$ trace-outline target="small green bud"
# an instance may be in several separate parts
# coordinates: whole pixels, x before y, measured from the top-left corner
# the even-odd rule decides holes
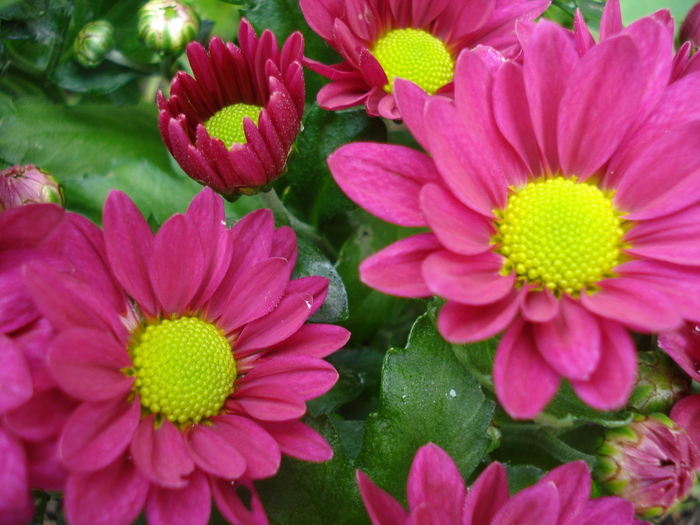
[[[176,0],[151,0],[142,7],[139,12],[138,33],[140,40],[151,49],[165,55],[179,55],[188,43],[193,41],[197,38],[200,28],[200,17],[192,7]]]
[[[82,28],[73,42],[73,50],[77,61],[84,67],[96,67],[103,61],[106,56],[114,47],[114,29],[111,23],[105,20],[98,20],[89,23]]]
[[[687,377],[668,355],[660,351],[639,352],[639,365],[636,384],[629,405],[642,414],[661,413],[668,413],[673,405],[679,400],[690,393],[690,384]]]

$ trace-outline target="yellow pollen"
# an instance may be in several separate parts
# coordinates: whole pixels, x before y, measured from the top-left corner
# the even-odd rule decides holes
[[[243,121],[244,117],[248,117],[257,125],[260,112],[262,108],[258,106],[241,103],[237,103],[226,107],[220,110],[207,120],[204,125],[209,135],[223,141],[226,147],[230,149],[234,143],[239,143],[243,144],[247,142],[243,126]]]
[[[592,291],[596,282],[604,278],[613,276],[612,270],[620,261],[624,229],[620,214],[614,210],[611,197],[595,186],[585,183],[578,183],[575,178],[557,177],[533,181],[510,194],[505,210],[496,212],[500,219],[496,221],[498,233],[492,241],[501,245],[496,249],[506,258],[503,270],[504,275],[515,270],[519,281],[547,287],[558,295],[563,292],[576,296],[586,287]]]
[[[406,79],[418,85],[429,94],[433,94],[442,87],[452,81],[454,74],[454,61],[442,41],[425,31],[411,28],[393,30],[377,40],[371,52],[383,68],[389,83],[383,88],[389,93],[393,93],[394,79],[397,77]]]
[[[213,325],[195,317],[181,317],[173,320],[165,319],[157,324],[147,326],[143,332],[132,340],[129,346],[134,368],[125,373],[136,376],[134,387],[140,398],[143,407],[172,421],[182,424],[198,421],[218,414],[228,396],[233,392],[233,386],[236,376],[236,366],[231,347],[223,333]]]

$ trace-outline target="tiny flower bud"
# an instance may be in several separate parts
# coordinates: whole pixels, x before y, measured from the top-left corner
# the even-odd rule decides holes
[[[601,445],[597,451],[598,461],[596,476],[610,493],[620,496],[632,502],[638,515],[645,518],[655,517],[666,513],[683,500],[690,492],[695,481],[694,467],[697,463],[699,453],[684,429],[661,413],[650,416],[637,415],[632,423],[625,427],[608,430]]]
[[[142,7],[139,12],[138,31],[139,38],[148,48],[163,54],[176,55],[180,54],[188,43],[193,41],[197,38],[200,28],[200,17],[192,7],[176,0],[151,0]]]
[[[680,28],[679,37],[680,42],[691,41],[696,50],[700,45],[700,2],[697,2],[688,13]]]
[[[650,351],[639,353],[639,365],[635,389],[629,404],[633,408],[642,414],[661,413],[668,413],[675,403],[690,392],[690,384],[687,377],[682,371],[665,353],[658,351]]]
[[[105,20],[98,20],[89,23],[82,28],[73,42],[73,48],[76,60],[84,67],[95,67],[101,63],[109,52],[114,48],[114,29],[111,23]]]
[[[33,165],[16,165],[0,172],[0,211],[18,207],[26,204],[39,203],[55,203],[63,206],[64,202],[62,189],[56,178]]]

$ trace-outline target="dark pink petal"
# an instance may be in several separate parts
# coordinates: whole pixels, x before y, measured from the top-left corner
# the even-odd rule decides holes
[[[540,354],[557,373],[569,379],[582,380],[589,379],[598,366],[603,350],[599,325],[596,316],[585,309],[576,301],[565,295],[559,302],[558,314],[549,322],[533,324],[534,334]]]
[[[428,182],[438,180],[439,176],[432,160],[426,154],[401,146],[358,142],[345,145],[329,156],[328,163],[335,180],[348,197],[371,213],[387,221],[404,226],[425,226],[426,222],[420,207],[419,196],[421,187]]]
[[[674,405],[669,416],[683,428],[696,446],[700,449],[700,395],[697,394],[684,397]]]
[[[422,89],[415,84],[405,79],[397,78],[394,83],[394,91],[396,102],[402,117],[404,123],[418,143],[427,149],[428,143],[427,133],[424,126],[424,111],[425,105],[431,97]]]
[[[223,415],[212,418],[212,428],[222,437],[230,443],[234,444],[236,449],[244,457],[247,467],[243,476],[252,479],[260,479],[269,477],[277,473],[280,465],[281,457],[280,448],[273,436],[266,431],[265,427],[247,418],[234,415]]]
[[[412,21],[412,26],[417,27],[424,27],[435,20],[451,2],[448,0],[416,0],[410,2],[412,9],[411,17]],[[484,9],[476,9],[470,4],[466,4],[463,15],[465,17],[477,18],[473,15]]]
[[[35,248],[44,240],[60,225],[65,212],[60,206],[53,204],[37,204],[30,206],[23,206],[3,211],[0,217],[0,250],[4,251],[12,249]]]
[[[211,510],[211,493],[206,475],[195,469],[188,479],[188,483],[185,487],[176,489],[162,488],[156,485],[151,486],[145,508],[147,520],[150,525],[206,525],[209,521]]]
[[[284,295],[301,293],[310,295],[313,300],[310,315],[313,315],[323,304],[328,294],[329,282],[328,278],[317,276],[307,276],[291,280],[288,284]]]
[[[304,324],[299,330],[283,341],[275,345],[268,347],[266,355],[270,357],[300,355],[304,355],[312,357],[322,358],[327,356],[344,346],[350,337],[350,333],[344,328],[337,326],[325,324]]]
[[[154,236],[142,215],[126,194],[116,191],[111,191],[105,203],[103,218],[105,245],[111,269],[130,297],[134,298],[141,308],[151,315],[155,315],[157,306],[154,294],[148,276],[148,264],[151,254]]]
[[[542,484],[550,482],[555,484],[558,494],[561,511],[556,525],[578,525],[584,516],[589,499],[591,488],[591,474],[585,462],[581,461],[575,461],[556,468],[551,471],[537,483]]]
[[[509,499],[506,470],[500,462],[493,462],[481,473],[469,491],[466,498],[462,524],[467,525],[473,525],[490,524],[493,518]]]
[[[306,411],[305,399],[297,394],[290,387],[274,384],[263,384],[245,387],[235,391],[234,398],[247,413],[254,418],[266,421],[281,421],[300,418]]]
[[[29,487],[29,483],[25,453],[23,443],[0,425],[0,523],[7,525],[25,525],[30,522],[34,512],[34,502]]]
[[[65,489],[65,484],[67,477],[67,473],[64,465],[60,462],[57,451],[57,442],[53,439],[40,442],[33,442],[31,446],[26,451],[29,470],[30,486],[34,487],[47,491],[61,491]]]
[[[432,292],[425,283],[422,276],[422,264],[429,255],[443,248],[433,233],[422,233],[399,241],[385,248],[362,262],[359,268],[361,281],[369,286],[385,293],[405,297],[424,297],[431,296]]]
[[[437,184],[429,183],[422,187],[420,194],[420,204],[424,215],[430,228],[444,246],[449,250],[462,255],[473,255],[485,252],[491,249],[491,239],[496,232],[492,221],[470,209],[460,202],[450,193]]]
[[[634,507],[630,501],[617,497],[603,497],[590,500],[577,525],[607,525],[632,524],[644,525],[646,522],[634,520]]]
[[[537,347],[532,324],[516,319],[499,343],[495,358],[493,377],[497,396],[508,414],[515,419],[531,419],[538,415],[555,395],[560,382],[560,376],[543,360]]]
[[[96,471],[84,473],[74,472],[68,479],[65,492],[65,507],[69,522],[74,525],[130,525],[136,520],[142,510],[149,491],[149,482],[139,471],[135,464],[121,455],[114,462]]]
[[[0,259],[0,289],[2,293],[0,297],[0,333],[9,333],[19,329],[31,323],[39,317],[40,313],[33,301],[30,291],[27,287],[24,276],[24,266],[35,259],[39,259],[41,265],[47,262],[41,251],[32,249],[25,249],[21,250],[4,250]]]
[[[557,147],[558,115],[563,108],[561,100],[578,61],[577,53],[570,35],[562,28],[550,22],[539,23],[528,43],[523,59],[523,74],[534,132],[543,158],[550,172],[556,172],[561,164],[560,157],[561,149]],[[527,127],[523,127],[521,132],[528,132]]]
[[[662,349],[689,375],[696,381],[700,381],[700,336],[695,329],[695,323],[687,323],[680,329],[676,331],[662,333],[658,335],[658,345]]]
[[[632,124],[642,97],[645,78],[642,72],[639,54],[633,40],[624,35],[604,42],[591,49],[581,60],[570,78],[561,101],[561,108],[558,119],[558,143],[562,172],[586,178],[600,168],[610,157],[617,148]]]
[[[600,35],[601,42],[602,41],[620,33],[623,29],[623,27],[619,0],[609,0],[606,4],[601,18]]]
[[[244,482],[240,485],[246,486],[251,494],[250,503],[250,510],[241,501],[236,492],[236,485],[228,481],[210,477],[209,480],[212,494],[218,509],[221,513],[229,522],[244,525],[268,525],[268,521],[261,501],[253,484],[249,482]]]
[[[4,415],[4,422],[16,435],[25,440],[38,441],[54,438],[60,431],[75,408],[76,403],[55,387],[44,391],[37,392],[24,404]]]
[[[333,456],[333,450],[327,442],[324,437],[300,421],[286,421],[282,422],[260,422],[260,425],[272,436],[279,446],[281,453],[304,461],[319,462],[330,460]]]
[[[54,340],[50,350],[48,359],[51,372],[61,388],[70,395],[85,401],[98,401],[121,398],[131,390],[135,377],[128,377],[122,370],[133,366],[130,358],[125,348],[102,332],[90,329],[77,328],[59,333]]]
[[[270,250],[270,257],[281,257],[288,261],[288,265],[291,273],[295,265],[298,251],[296,233],[290,226],[283,226],[274,231],[274,235],[272,240],[272,244]]]
[[[515,276],[514,271],[504,277],[500,272],[503,266],[503,257],[493,252],[488,252],[473,256],[463,256],[447,251],[439,251],[427,257],[422,267],[423,277],[427,285],[435,295],[463,304],[472,305],[488,305],[498,302],[511,292],[514,288]]]
[[[373,525],[404,525],[407,521],[409,515],[405,509],[390,495],[385,491],[376,486],[363,472],[356,470],[356,478],[363,502],[371,520]]]
[[[680,326],[681,320],[671,298],[666,294],[662,294],[659,290],[636,278],[619,277],[604,280],[597,283],[601,289],[590,295],[584,291],[581,295],[581,302],[585,308],[602,317],[617,321],[634,330],[647,333],[672,330]]]
[[[449,523],[457,523],[461,520],[462,510],[466,493],[464,481],[455,463],[445,451],[432,443],[428,443],[419,449],[415,456],[410,470],[407,487],[407,498],[410,511],[414,512],[420,505],[425,503],[442,509],[450,519]]]
[[[544,483],[540,482],[519,492],[507,501],[492,521],[490,525],[510,525],[514,524],[523,525],[527,524],[548,525],[557,525],[559,513],[568,510],[560,507],[556,486],[552,483]]]
[[[66,423],[59,441],[59,454],[68,468],[83,471],[93,471],[104,467],[111,463],[125,451],[131,440],[138,424],[141,410],[140,402],[138,396],[131,402],[121,399],[82,404],[73,413]]]
[[[246,460],[236,447],[236,443],[230,441],[225,434],[218,431],[218,427],[198,424],[190,426],[184,437],[184,441],[188,454],[198,468],[210,474],[227,479],[236,479],[243,475],[246,469]]]
[[[33,392],[32,381],[29,369],[25,358],[22,352],[18,346],[14,344],[12,340],[7,337],[0,335],[0,369],[0,415],[21,405],[29,399]]]
[[[601,345],[602,350],[600,361],[596,370],[587,381],[571,381],[572,386],[580,398],[586,403],[599,410],[612,410],[619,409],[625,406],[633,389],[637,368],[636,352],[634,344],[630,336],[625,329],[615,322],[600,320],[602,340]]]
[[[480,341],[492,337],[502,331],[513,319],[518,311],[522,298],[521,294],[514,290],[504,298],[497,302],[487,305],[466,305],[451,301],[445,304],[441,310],[437,320],[437,326],[442,336],[450,342],[457,344]]]
[[[577,47],[580,56],[584,56],[589,49],[596,45],[596,43],[590,31],[587,26],[584,18],[579,8],[577,9],[574,18],[574,34]]]
[[[551,321],[557,314],[559,310],[559,300],[553,295],[549,289],[545,288],[542,290],[529,290],[525,296],[521,308],[523,316],[526,320],[536,323],[543,323]]]
[[[338,373],[331,364],[321,359],[305,356],[276,357],[260,364],[242,378],[237,381],[237,388],[243,388],[249,386],[262,386],[270,384],[279,384],[293,389],[295,393],[307,400],[317,397],[330,389],[338,379]]]
[[[438,525],[453,525],[458,523],[444,508],[432,503],[424,503],[412,511],[407,524],[408,525],[421,525],[425,524]]]
[[[343,81],[341,80],[332,82],[323,86],[317,96],[317,103],[321,108],[332,111],[346,109],[363,103],[367,96],[367,87],[364,82],[356,79]]]
[[[226,309],[217,324],[226,332],[230,332],[268,313],[278,305],[287,285],[289,277],[288,264],[286,260],[281,258],[269,258],[247,269],[233,286],[230,293],[230,299]]]
[[[156,425],[155,420],[155,414],[151,415],[141,420],[133,436],[129,449],[133,460],[143,474],[160,486],[174,488],[180,488],[187,484],[186,476],[192,472],[194,465],[186,450],[181,432],[168,420],[164,419]]]

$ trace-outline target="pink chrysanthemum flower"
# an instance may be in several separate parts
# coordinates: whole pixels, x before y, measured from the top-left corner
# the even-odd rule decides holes
[[[345,329],[331,325],[303,323],[319,308],[327,292],[327,280],[318,276],[289,280],[296,258],[295,232],[286,226],[275,230],[270,210],[254,211],[227,230],[222,201],[207,188],[196,197],[185,215],[176,215],[166,221],[155,236],[128,196],[114,191],[107,199],[104,215],[104,234],[94,227],[93,250],[80,250],[75,257],[90,257],[81,276],[66,275],[39,264],[29,265],[26,278],[36,304],[59,331],[49,351],[49,368],[62,390],[81,402],[72,413],[59,438],[59,456],[69,470],[65,496],[67,515],[72,524],[130,524],[144,508],[150,524],[174,523],[203,524],[208,521],[212,496],[223,516],[234,523],[267,523],[260,503],[253,491],[252,510],[248,511],[236,494],[237,485],[276,474],[282,453],[308,461],[327,461],[333,453],[322,437],[298,420],[306,411],[305,401],[326,392],[337,380],[337,371],[322,358],[344,345],[349,336]]]
[[[218,37],[212,38],[207,52],[201,44],[194,42],[187,46],[187,53],[195,78],[181,71],[172,81],[169,99],[158,93],[159,125],[165,145],[184,171],[195,180],[228,197],[257,193],[265,188],[286,170],[287,161],[301,124],[305,95],[302,61],[304,46],[303,38],[299,32],[292,33],[280,50],[273,33],[266,29],[258,40],[248,21],[242,18],[239,28],[239,47],[231,43],[224,44]]]
[[[430,156],[398,145],[349,144],[330,156],[329,165],[339,186],[356,202],[382,219],[404,226],[429,227],[431,231],[402,240],[362,262],[361,280],[380,291],[406,297],[438,295],[448,300],[437,318],[440,333],[452,343],[471,343],[505,332],[496,353],[493,376],[497,397],[513,418],[534,418],[555,395],[562,377],[568,379],[580,398],[599,410],[622,408],[632,389],[637,364],[635,347],[627,329],[650,333],[678,328],[685,319],[700,320],[700,252],[698,248],[700,200],[700,96],[700,75],[691,74],[669,84],[673,61],[672,48],[659,49],[650,44],[666,41],[667,25],[650,16],[580,54],[571,33],[547,21],[535,25],[524,48],[522,65],[509,61],[496,68],[475,52],[463,51],[456,66],[455,102],[428,96],[410,82],[397,80],[397,100],[407,126]]]
[[[518,39],[515,35],[515,23],[519,20],[531,20],[540,15],[549,5],[549,0],[396,0],[299,0],[305,17],[312,29],[323,38],[344,58],[343,62],[330,66],[308,59],[304,62],[307,67],[332,81],[318,92],[318,105],[329,110],[339,110],[364,103],[369,115],[395,119],[402,118],[394,98],[394,80],[398,77],[414,82],[430,94],[451,93],[455,59],[463,49],[470,49],[480,45],[493,47],[512,57],[519,51]]]
[[[642,523],[634,519],[633,505],[619,497],[589,499],[591,491],[591,475],[585,463],[581,461],[566,464],[554,469],[534,485],[510,497],[505,468],[495,461],[480,475],[468,492],[456,465],[449,455],[436,445],[429,443],[418,450],[410,470],[407,487],[408,512],[390,495],[378,487],[362,472],[358,470],[356,476],[363,500],[373,525],[499,525],[514,524],[563,525],[633,525]]]

